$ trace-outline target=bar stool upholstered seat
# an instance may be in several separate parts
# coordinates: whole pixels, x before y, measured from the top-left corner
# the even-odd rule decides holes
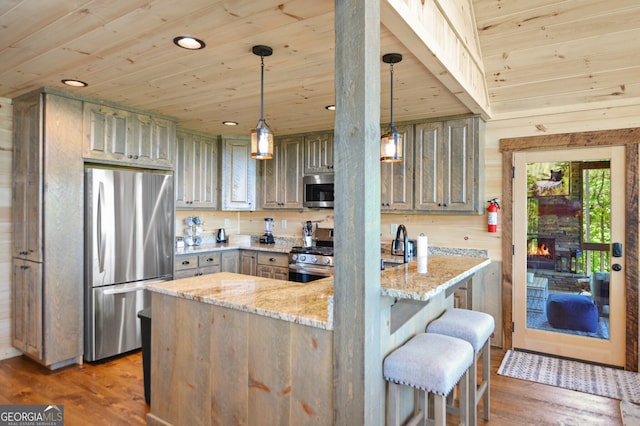
[[[460,411],[460,424],[468,424],[468,404],[466,396],[461,394],[468,394],[468,372],[474,358],[473,347],[466,341],[448,336],[436,334],[420,333],[386,357],[384,361],[383,372],[385,380],[389,381],[388,402],[388,425],[400,425],[401,419],[399,393],[401,384],[417,389],[420,393],[420,408],[414,407],[414,421],[427,416],[428,411],[429,393],[434,395],[434,425],[446,425],[446,396],[459,383],[461,388]]]
[[[490,380],[490,338],[495,329],[495,321],[491,315],[481,312],[464,309],[453,308],[446,311],[442,316],[428,324],[426,329],[427,333],[434,333],[462,339],[470,343],[474,351],[474,359],[470,370],[469,398],[470,404],[469,415],[471,424],[477,424],[477,405],[482,398],[483,404],[484,419],[489,421],[490,411],[489,384]],[[481,356],[483,362],[482,371],[482,381],[478,386],[477,375],[477,363]]]

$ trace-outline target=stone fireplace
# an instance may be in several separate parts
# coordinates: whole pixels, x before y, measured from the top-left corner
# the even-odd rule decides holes
[[[536,196],[530,198],[529,215],[537,211],[537,216],[534,220],[529,222],[529,232],[527,254],[527,269],[539,276],[543,276],[549,279],[549,290],[575,291],[576,276],[583,275],[581,253],[581,238],[582,208],[580,200],[575,191],[569,196]]]

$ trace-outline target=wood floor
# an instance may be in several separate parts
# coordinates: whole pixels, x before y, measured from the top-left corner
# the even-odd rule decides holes
[[[75,366],[52,372],[23,357],[0,361],[0,404],[64,404],[65,425],[125,425],[146,424],[145,417],[150,408],[144,400],[142,363],[140,351],[104,363]],[[492,354],[491,399],[491,418],[489,422],[480,421],[479,425],[563,425],[567,426],[600,425],[622,425],[619,410],[619,401],[611,399],[505,377],[495,374],[505,352],[494,348]]]

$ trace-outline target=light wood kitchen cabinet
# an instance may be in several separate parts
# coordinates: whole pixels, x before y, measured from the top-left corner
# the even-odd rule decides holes
[[[413,125],[406,125],[397,127],[398,132],[403,135],[403,156],[401,162],[393,163],[382,162],[380,165],[381,183],[381,211],[408,210],[413,209]]]
[[[240,250],[240,273],[246,275],[257,276],[257,252],[252,250]]]
[[[41,105],[38,94],[32,99],[18,102],[14,110],[14,119],[15,139],[13,155],[13,199],[12,203],[13,213],[13,235],[12,256],[36,262],[42,261],[42,196],[42,156],[39,148],[41,137],[40,128]]]
[[[42,359],[42,292],[40,287],[42,280],[42,264],[14,258],[13,265],[13,276],[12,303],[14,320],[12,324],[12,335],[13,345],[33,358]]]
[[[222,151],[221,156],[220,176],[221,206],[221,210],[252,210],[256,208],[256,161],[250,157],[251,152],[250,139],[247,137],[235,137],[223,136],[221,144]]]
[[[14,138],[13,174],[14,178],[12,204],[14,228],[13,259],[13,279],[12,342],[14,346],[38,362],[52,369],[81,361],[83,353],[83,263],[84,233],[79,231],[84,227],[83,203],[83,101],[58,95],[55,90],[44,89],[13,100]]]
[[[282,280],[288,280],[288,254],[284,253],[266,252],[258,252],[257,257],[257,268],[256,275],[260,277]]]
[[[479,198],[479,190],[481,185],[479,181],[480,155],[479,148],[483,122],[478,116],[444,121],[416,124],[415,135],[415,210],[421,212],[452,213],[479,213],[482,208]]]
[[[320,134],[306,135],[304,138],[304,175],[310,175],[328,173],[334,173],[334,142],[333,133],[318,133]]]
[[[274,144],[274,154],[273,159],[261,162],[261,207],[265,209],[302,209],[303,205],[302,167],[303,155],[303,137],[286,137],[277,139]]]
[[[174,164],[175,142],[175,124],[173,121],[145,114],[137,113],[132,115],[133,141],[134,152],[133,155],[137,157],[136,165],[146,165],[154,167],[173,168]]]
[[[176,208],[198,208],[217,209],[218,149],[219,142],[216,137],[194,132],[177,129],[176,134],[176,159],[175,170]]]
[[[175,124],[170,120],[114,107],[88,102],[84,102],[84,138],[83,155],[86,160],[116,164],[121,164],[140,167],[149,167],[165,169],[174,169]]]
[[[239,273],[240,269],[240,264],[239,266],[240,259],[239,254],[239,250],[227,250],[221,252],[221,272],[228,272]]]
[[[207,252],[199,254],[179,255],[175,256],[174,267],[174,279],[178,279],[221,272],[220,256],[220,252]]]

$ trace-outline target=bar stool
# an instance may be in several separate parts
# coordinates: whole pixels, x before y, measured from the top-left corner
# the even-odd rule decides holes
[[[470,424],[476,424],[478,415],[477,404],[483,399],[484,420],[489,420],[490,414],[490,397],[489,393],[490,373],[490,338],[495,328],[495,321],[491,315],[481,312],[464,309],[453,308],[446,311],[442,316],[428,324],[426,329],[427,333],[440,334],[465,340],[472,345],[475,355],[470,369],[469,398],[471,405],[469,412]],[[483,357],[482,372],[482,382],[478,385],[477,365],[480,357]]]
[[[474,358],[473,347],[466,341],[448,336],[436,334],[420,333],[386,357],[384,361],[383,370],[384,377],[389,383],[387,425],[400,425],[400,385],[405,385],[413,388],[419,392],[419,403],[417,408],[414,401],[414,409],[411,420],[417,422],[424,418],[428,417],[429,396],[433,395],[434,403],[434,425],[439,426],[446,426],[446,397],[456,385],[460,383],[461,392],[459,416],[461,424],[470,424],[467,413],[469,409],[468,390],[468,373]]]

